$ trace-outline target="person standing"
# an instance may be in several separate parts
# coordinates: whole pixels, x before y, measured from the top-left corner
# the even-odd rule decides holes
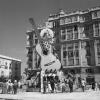
[[[55,86],[53,74],[50,76],[50,83],[52,91],[50,92],[54,93],[54,90]]]
[[[95,90],[95,82],[96,81],[92,82],[92,90]]]
[[[100,82],[99,80],[98,85],[99,91],[100,89]]]
[[[3,84],[2,89],[2,93],[5,94],[7,93],[7,87],[6,82],[3,82],[2,86]]]
[[[13,83],[11,81],[10,85],[10,89],[11,87],[10,93],[13,94]]]
[[[69,78],[68,85],[69,85],[70,93],[73,92],[73,80],[70,76]]]
[[[59,79],[57,75],[57,73],[54,78],[55,87],[55,91],[57,94],[58,89],[58,85]]]
[[[21,81],[18,81],[18,87],[20,90],[22,86]]]
[[[52,88],[51,90],[50,78],[50,75],[51,74],[47,75],[47,82],[48,92],[52,93],[51,92]]]
[[[10,93],[11,89],[11,85],[10,87],[11,80],[8,80],[6,84],[7,84],[7,93]]]
[[[84,79],[82,79],[81,82],[82,91],[84,92],[86,83]]]
[[[99,83],[95,82],[95,91],[99,90],[98,89],[98,84]]]
[[[47,81],[45,74],[43,77],[43,93],[46,93]]]
[[[14,82],[13,88],[14,92],[15,95],[17,92],[18,84],[16,79]]]
[[[22,83],[19,79],[18,84],[18,92],[20,92],[22,88]]]

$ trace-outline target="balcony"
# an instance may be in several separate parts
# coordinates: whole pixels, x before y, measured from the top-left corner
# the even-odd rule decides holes
[[[64,25],[77,23],[80,21],[72,21],[66,22],[62,21],[64,22],[60,22],[60,25]]]

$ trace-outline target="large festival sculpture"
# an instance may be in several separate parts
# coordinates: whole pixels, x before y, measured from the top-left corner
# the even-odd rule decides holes
[[[56,70],[58,72],[61,67],[61,64],[59,60],[53,53],[53,45],[54,37],[54,33],[51,29],[47,28],[42,29],[40,33],[39,32],[37,28],[33,18],[30,18],[29,20],[32,25],[33,28],[38,38],[39,42],[36,46],[36,50],[39,55],[40,55],[41,59],[40,65],[41,67],[41,93],[43,89],[42,90],[43,86],[43,75],[44,75],[46,70],[51,71],[49,70],[54,70],[52,71]]]

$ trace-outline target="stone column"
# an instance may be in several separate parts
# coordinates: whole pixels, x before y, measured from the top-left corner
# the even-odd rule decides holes
[[[82,67],[86,67],[87,65],[86,52],[85,45],[86,47],[86,43],[87,42],[83,41],[81,43],[81,49],[80,53],[81,59],[81,65]]]
[[[43,75],[45,74],[43,70],[41,70],[41,76],[40,74],[41,80],[41,91],[43,94]]]

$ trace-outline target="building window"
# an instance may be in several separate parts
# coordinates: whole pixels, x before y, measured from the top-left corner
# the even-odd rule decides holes
[[[77,65],[81,64],[79,62],[79,43],[74,43],[74,54],[75,64]]]
[[[75,50],[74,53],[75,57],[79,57],[79,50]]]
[[[74,39],[78,39],[78,26],[76,24],[74,27]]]
[[[66,58],[67,55],[67,51],[63,51],[63,58]]]
[[[94,36],[99,36],[99,23],[98,22],[94,24],[95,28],[94,26]]]
[[[18,70],[19,64],[17,61],[15,65],[15,70]]]
[[[61,31],[61,38],[62,40],[66,40],[66,31],[67,30],[63,29]]]
[[[97,12],[93,12],[92,15],[93,20],[95,18],[97,18]]]
[[[73,50],[75,49],[73,49],[74,45],[72,44],[68,44],[68,64],[69,66],[74,65],[74,54]]]
[[[66,16],[65,21],[66,25],[68,22],[68,18]]]
[[[68,59],[68,65],[70,66],[74,65],[74,59],[72,58],[70,59]]]
[[[100,41],[98,41],[97,46],[97,52],[98,60],[98,64],[100,64]]]
[[[97,12],[94,12],[93,14],[96,19],[97,16]]]
[[[57,19],[55,22],[55,28],[58,28],[59,26],[59,21]]]
[[[65,19],[60,19],[60,25],[63,25],[65,23]]]
[[[68,47],[68,58],[75,56],[74,55],[73,49],[74,45],[73,44],[69,44]]]
[[[100,44],[97,44],[97,55],[100,56]]]
[[[85,16],[85,21],[90,21],[91,16],[89,14],[85,14],[84,18]]]
[[[72,51],[68,51],[68,56],[69,58],[74,56],[73,49]]]
[[[67,64],[66,59],[63,59],[63,65],[66,66]]]
[[[84,27],[85,33],[85,38],[88,38],[89,36],[89,25],[87,25]]]
[[[13,68],[12,67],[12,64],[10,63],[9,69]]]
[[[79,58],[75,59],[76,61],[75,60],[76,64],[77,65],[81,64],[79,62]]]
[[[62,54],[64,62],[66,59],[66,64],[70,66],[75,65],[79,65],[80,64],[79,61],[79,44],[77,43],[71,43],[67,44],[64,44],[63,47],[62,51],[63,49],[62,53],[63,52]]]
[[[72,17],[72,22],[77,22],[77,16],[73,16],[75,17]]]
[[[89,41],[86,41],[86,47],[85,45],[86,49],[86,56],[90,57],[91,55],[90,45]]]
[[[97,11],[97,15],[100,19],[100,11]]]
[[[72,22],[72,18],[70,16],[68,19],[68,23],[71,23]]]
[[[66,49],[66,45],[64,43],[63,47],[63,51],[67,50]]]
[[[61,36],[62,40],[66,40],[66,35],[64,34]]]
[[[73,38],[73,33],[67,33],[67,40],[72,40]]]
[[[98,57],[98,64],[100,64],[100,57]]]
[[[85,20],[84,16],[80,16],[79,18],[80,22],[84,22]]]
[[[73,28],[68,28],[67,31],[67,40],[73,40]]]

